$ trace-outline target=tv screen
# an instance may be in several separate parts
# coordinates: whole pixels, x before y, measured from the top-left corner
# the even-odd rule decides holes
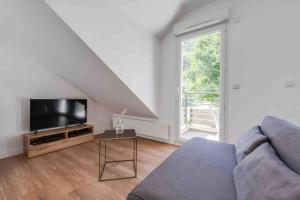
[[[30,131],[57,127],[61,127],[70,125],[86,123],[87,121],[87,99],[30,99]]]

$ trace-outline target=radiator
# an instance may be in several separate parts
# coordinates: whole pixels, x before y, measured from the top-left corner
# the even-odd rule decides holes
[[[136,133],[141,136],[143,136],[160,139],[167,140],[169,139],[169,128],[168,124],[163,123],[158,120],[147,118],[143,118],[131,116],[123,116],[123,122],[125,129],[135,129]],[[120,116],[120,115],[115,114],[112,118],[113,126],[115,129],[115,125]]]

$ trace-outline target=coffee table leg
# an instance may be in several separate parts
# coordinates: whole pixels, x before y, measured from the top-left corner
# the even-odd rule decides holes
[[[135,168],[134,166],[135,172],[135,177],[137,177],[137,139],[138,138],[134,139],[134,155],[135,153],[134,158],[134,164]]]
[[[107,148],[106,144],[106,140],[105,142],[105,165],[106,163],[107,159],[106,150],[107,150],[106,147]]]
[[[99,181],[101,181],[101,140],[99,140]]]
[[[133,156],[132,154],[133,159],[132,162],[133,162],[134,176],[135,178],[136,176],[136,163],[135,165],[136,161],[135,163],[136,157],[135,159],[136,152],[135,148],[136,146],[136,142],[134,138],[132,141],[132,143],[133,147],[132,145],[133,150],[132,148],[133,152]]]
[[[104,180],[102,180],[102,174],[103,176],[104,169],[106,165],[106,141],[104,141],[105,148],[104,149],[105,159],[103,167],[101,167],[101,140],[99,140],[99,180],[100,182]]]
[[[104,141],[104,155],[105,159],[104,160],[104,164],[102,168],[101,165],[101,140],[99,140],[99,182],[106,181],[119,180],[132,178],[136,178],[137,176],[137,138],[133,139],[133,160],[121,160],[111,161],[107,161],[106,150],[107,146],[106,145],[106,141]],[[123,162],[125,161],[133,161],[134,171],[135,175],[132,177],[112,178],[114,179],[102,179],[102,177],[106,164],[106,163],[117,162]]]
[[[136,175],[137,173],[138,167],[137,169],[138,165],[138,138],[136,138]]]

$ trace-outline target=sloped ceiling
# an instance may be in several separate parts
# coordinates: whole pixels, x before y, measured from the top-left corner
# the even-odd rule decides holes
[[[138,24],[146,30],[158,37],[163,36],[166,31],[177,18],[179,18],[187,12],[197,7],[199,7],[207,3],[214,1],[215,0],[110,0],[114,5],[131,18]]]
[[[158,100],[159,90],[158,86],[159,80],[159,58],[160,44],[158,39],[142,28],[129,17],[112,4],[110,0],[91,0],[87,1],[77,0],[44,0],[73,32],[83,41],[128,88],[131,91],[141,100],[147,108],[157,115],[159,108]],[[100,79],[97,85],[102,85]],[[123,100],[127,96],[122,96]]]
[[[205,4],[215,1],[213,0],[182,0],[183,3],[187,9],[191,10],[204,5]]]
[[[162,1],[156,0],[91,0],[87,1],[73,0],[44,0],[63,21],[73,32],[72,37],[80,36],[75,41],[85,47],[88,52],[83,56],[82,51],[76,48],[71,48],[76,57],[76,61],[67,60],[62,67],[58,63],[50,69],[65,79],[94,99],[116,112],[123,107],[127,107],[132,115],[147,117],[157,117],[157,111],[158,77],[159,58],[158,60],[159,46],[159,41],[153,36],[161,36],[175,21],[179,17],[190,9],[213,0],[166,0]],[[84,60],[88,65],[83,64]],[[134,76],[130,73],[134,71]]]
[[[20,44],[16,45],[24,52],[28,52],[32,57],[36,57],[37,60],[43,63],[41,66],[45,67],[48,71],[54,73],[74,86],[88,96],[104,107],[115,113],[119,113],[127,106],[129,113],[127,114],[144,117],[156,117],[153,113],[110,69],[62,20],[42,1],[30,1],[30,4],[34,9],[29,8],[22,13],[29,13],[23,16],[23,18],[31,21],[31,27],[22,28],[28,24],[23,24],[22,19],[6,25],[16,29],[3,29],[0,35],[7,34],[16,34],[15,38],[19,38]],[[37,34],[37,27],[41,27]],[[15,9],[23,9],[22,8],[13,8]],[[21,2],[26,5],[28,4]]]

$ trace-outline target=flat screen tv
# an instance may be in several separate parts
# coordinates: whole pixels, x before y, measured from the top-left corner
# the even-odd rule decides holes
[[[82,124],[87,122],[87,99],[30,99],[30,131],[36,131],[41,129],[45,129],[58,127],[62,127],[70,125],[78,124]]]

